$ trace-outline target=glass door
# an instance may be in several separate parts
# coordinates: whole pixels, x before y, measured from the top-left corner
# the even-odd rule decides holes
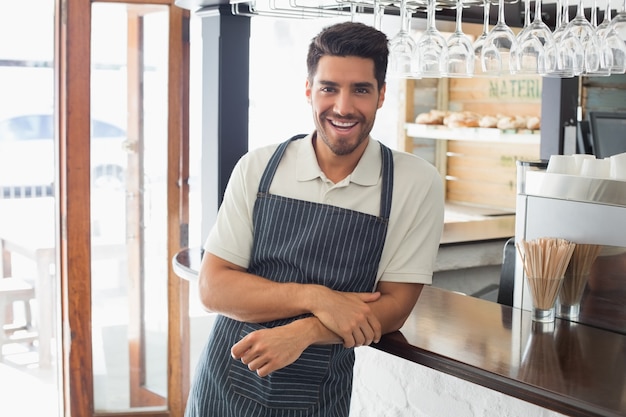
[[[92,7],[91,82],[91,119],[107,120],[106,133],[93,124],[91,139],[91,231],[92,321],[94,396],[96,412],[144,409],[146,408],[166,410],[168,402],[168,285],[170,269],[168,218],[180,216],[178,210],[168,213],[168,170],[179,166],[168,162],[169,117],[169,65],[168,47],[170,15],[168,6],[112,3],[94,3]]]
[[[171,258],[186,242],[188,178],[187,171],[188,13],[173,6],[173,0],[134,1],[130,2],[65,0],[57,3],[59,144],[60,247],[59,264],[61,303],[64,409],[74,416],[88,416],[114,413],[121,416],[140,414],[148,417],[182,415],[189,370],[182,349],[188,349],[186,312],[188,308],[188,286],[172,273]]]
[[[187,326],[188,286],[172,273],[169,260],[186,242],[188,179],[187,115],[188,73],[188,12],[173,6],[174,0],[86,2],[82,0],[34,0],[27,2],[0,2],[0,173],[0,393],[0,414],[21,417],[91,416],[110,412],[125,416],[137,414],[148,417],[182,415],[189,379]]]

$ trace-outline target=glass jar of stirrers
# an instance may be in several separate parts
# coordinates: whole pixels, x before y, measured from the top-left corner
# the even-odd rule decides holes
[[[563,282],[565,273],[575,248],[576,244],[561,238],[554,238],[545,237],[527,241],[523,239],[515,243],[521,259],[527,283],[532,299],[532,320],[539,322],[553,322],[555,318],[555,303]]]
[[[564,275],[563,282],[560,288],[557,299],[557,316],[572,320],[577,320],[580,312],[580,306],[592,267],[603,245],[589,244],[582,244],[578,243],[576,246]]]

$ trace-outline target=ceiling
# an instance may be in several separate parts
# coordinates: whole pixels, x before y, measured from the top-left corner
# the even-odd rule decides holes
[[[265,4],[266,0],[254,0],[250,1],[240,0],[176,0],[175,4],[182,8],[188,9],[194,12],[211,10],[221,6],[227,6],[232,3],[243,5],[256,2],[259,6]],[[508,25],[514,27],[523,27],[524,0],[504,0],[507,4],[505,8],[505,20]],[[555,26],[557,0],[544,0],[542,10],[543,20],[550,28]],[[482,8],[477,6],[469,8],[463,12],[463,22],[474,23],[482,23],[483,16]],[[314,7],[320,4],[341,4],[342,0],[289,0],[285,0],[285,4],[294,3],[307,7]],[[437,12],[437,19],[443,21],[455,21],[455,11],[451,9],[445,9]],[[606,0],[582,0],[584,8],[590,9],[595,3],[601,11],[605,8]],[[495,24],[497,20],[497,0],[492,0],[492,10],[490,14],[490,24]],[[614,14],[622,9],[624,0],[609,0]],[[578,0],[569,0],[570,18],[576,14]],[[425,12],[418,12],[413,15],[418,18],[425,17]],[[598,21],[602,20],[603,14],[600,10]],[[531,10],[534,10],[534,1],[531,1]],[[589,18],[590,13],[588,9],[586,14]],[[474,4],[481,0],[473,0]],[[348,1],[344,0],[346,4],[347,8]],[[281,4],[279,0],[275,3]]]

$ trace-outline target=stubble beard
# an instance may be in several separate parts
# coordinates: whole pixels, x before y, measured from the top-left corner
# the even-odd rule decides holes
[[[359,125],[366,127],[360,131],[356,143],[352,143],[349,138],[339,135],[335,136],[336,140],[332,141],[327,133],[325,126],[331,125],[324,113],[319,116],[319,118],[315,118],[315,122],[318,136],[335,155],[340,156],[348,155],[355,151],[369,136],[373,125],[373,121],[370,125],[365,125],[363,120],[359,120]]]

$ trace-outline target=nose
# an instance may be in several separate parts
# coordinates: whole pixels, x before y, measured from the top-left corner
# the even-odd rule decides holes
[[[335,113],[341,116],[346,116],[352,114],[354,108],[352,95],[348,92],[342,90],[336,97],[335,104],[333,109]]]

